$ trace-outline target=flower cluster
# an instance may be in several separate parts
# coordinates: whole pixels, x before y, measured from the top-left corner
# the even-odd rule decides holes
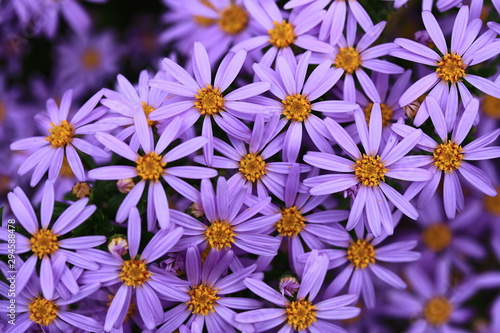
[[[6,145],[0,152],[9,166],[0,172],[0,214],[5,216],[0,227],[0,331],[10,333],[35,332],[156,332],[160,333],[281,332],[498,332],[500,328],[500,194],[500,144],[500,74],[499,1],[471,0],[469,5],[454,0],[422,1],[422,6],[402,1],[371,3],[337,0],[163,0],[164,12],[160,18],[154,5],[144,21],[163,21],[163,32],[147,23],[123,27],[129,45],[118,45],[118,32],[92,30],[106,14],[118,10],[105,0],[87,0],[98,4],[85,5],[76,0],[8,0],[1,4],[0,27],[19,40],[36,37],[54,44],[54,72],[48,82],[23,69],[19,60],[0,47],[0,58],[10,65],[0,76],[0,141]],[[30,85],[8,86],[25,73]],[[63,36],[65,26],[70,26],[71,34]],[[17,50],[17,58],[30,50]]]

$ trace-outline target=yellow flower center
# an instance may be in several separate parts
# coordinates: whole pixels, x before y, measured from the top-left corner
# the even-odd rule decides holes
[[[453,54],[447,53],[438,63],[438,68],[436,68],[436,72],[438,73],[438,77],[443,80],[447,82],[454,83],[458,82],[462,77],[466,75],[465,72],[466,65],[462,61],[462,57],[455,53],[451,53]]]
[[[57,316],[58,312],[58,305],[56,305],[54,301],[50,301],[42,297],[37,297],[28,304],[29,317],[31,321],[41,325],[42,326],[48,326],[54,321]]]
[[[500,99],[489,95],[485,95],[483,96],[482,105],[482,109],[485,114],[492,118],[496,119],[500,119]]]
[[[274,28],[269,30],[268,33],[270,38],[269,40],[272,45],[279,48],[284,48],[289,46],[295,41],[296,37],[293,26],[285,20],[280,23],[274,20]]]
[[[492,197],[485,195],[484,198],[484,206],[487,211],[491,214],[493,215],[500,216],[500,194],[498,194],[494,197]],[[500,186],[496,186],[497,193],[500,193]]]
[[[344,69],[348,73],[353,73],[361,64],[361,60],[359,52],[352,47],[348,47],[344,48],[340,48],[338,53],[335,59],[335,67]]]
[[[197,92],[199,93],[195,96],[196,100],[193,106],[203,115],[212,115],[217,113],[223,111],[224,104],[225,100],[223,96],[221,91],[217,88],[212,87],[211,85],[208,85]]]
[[[276,223],[276,229],[281,236],[286,237],[284,236],[294,237],[298,235],[306,226],[304,222],[307,221],[306,219],[296,207],[297,206],[293,206],[289,208],[281,209],[282,218]]]
[[[288,325],[292,326],[296,331],[302,331],[310,327],[313,323],[317,321],[316,314],[316,307],[310,301],[300,300],[291,302],[286,308],[287,319]]]
[[[380,105],[382,116],[382,126],[385,127],[389,125],[393,115],[393,110],[385,104],[381,103]],[[369,124],[372,110],[373,106],[374,103],[370,102],[364,110],[365,117],[367,122],[367,124]]]
[[[124,261],[124,263],[119,274],[120,279],[125,285],[134,287],[135,288],[145,283],[150,277],[152,273],[148,270],[145,261],[140,259],[129,259],[131,260]]]
[[[306,96],[299,94],[295,94],[297,95],[286,96],[286,100],[282,101],[283,107],[282,114],[289,120],[297,122],[301,122],[308,118],[311,112],[311,104]]]
[[[208,226],[204,233],[205,237],[207,240],[210,247],[215,249],[218,251],[226,248],[230,248],[234,242],[234,238],[236,235],[232,226],[226,221],[217,221],[213,222]]]
[[[388,170],[385,168],[384,164],[380,159],[379,154],[374,157],[363,154],[363,157],[357,160],[354,166],[355,174],[363,185],[372,187],[379,185],[380,181],[385,181],[385,175]]]
[[[100,52],[97,50],[92,48],[88,48],[90,49],[85,50],[82,55],[81,57],[81,61],[83,68],[89,70],[96,70],[101,65],[102,59]]]
[[[232,3],[223,9],[220,13],[220,17],[217,22],[221,30],[229,34],[237,34],[244,30],[248,23],[248,15],[246,11],[241,7]]]
[[[158,155],[156,152],[151,152],[147,154],[139,157],[136,161],[136,167],[138,176],[142,177],[143,180],[151,180],[158,181],[164,172],[164,169],[167,163],[163,161],[163,157]]]
[[[462,150],[463,150],[461,146],[449,140],[448,142],[438,145],[435,149],[433,153],[433,163],[436,167],[445,172],[452,172],[460,167],[463,156]]]
[[[73,137],[74,133],[74,129],[72,125],[65,120],[58,125],[53,124],[51,121],[50,125],[52,126],[48,131],[50,134],[46,136],[46,140],[55,148],[63,147],[72,142]]]
[[[360,239],[355,242],[351,241],[347,251],[347,257],[350,262],[354,265],[355,269],[359,269],[360,268],[364,269],[370,264],[374,264],[376,260],[375,259],[375,249],[368,241],[363,239]]]
[[[444,297],[435,297],[426,303],[424,307],[423,312],[424,317],[428,323],[435,326],[439,326],[447,323],[451,315],[453,309],[453,305],[449,301],[449,300]]]
[[[210,286],[201,284],[193,288],[188,292],[190,299],[187,303],[190,307],[188,309],[194,314],[200,314],[206,317],[209,313],[213,313],[215,311],[214,306],[216,305],[215,302],[220,298],[217,294],[217,290]]]
[[[423,231],[422,235],[422,239],[425,245],[430,249],[435,252],[439,252],[445,249],[450,245],[452,238],[452,232],[450,228],[446,224],[442,223],[438,223],[429,226]]]
[[[154,111],[156,109],[154,108],[145,102],[143,100],[142,105],[142,107],[143,111],[146,116],[149,127],[156,125],[159,122],[150,120],[149,117],[150,113]]]
[[[40,258],[41,258],[45,255],[50,255],[57,251],[59,247],[58,248],[59,242],[58,244],[57,235],[53,234],[51,230],[43,229],[39,229],[33,236],[30,240],[31,248],[32,252]]]
[[[255,182],[267,173],[266,166],[265,162],[260,155],[254,154],[249,153],[242,157],[239,164],[239,170],[246,179],[250,181]]]
[[[65,158],[64,156],[63,161],[60,171],[59,176],[65,178],[74,178],[75,176],[72,170],[66,157]]]

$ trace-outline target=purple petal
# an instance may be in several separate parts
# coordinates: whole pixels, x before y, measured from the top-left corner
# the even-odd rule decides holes
[[[399,193],[391,187],[385,183],[381,182],[379,185],[382,190],[387,197],[402,213],[415,220],[418,216],[418,214],[414,207],[410,203],[410,202]]]
[[[100,142],[105,146],[117,154],[131,161],[135,161],[137,158],[137,153],[133,152],[128,145],[109,134],[100,132],[96,134],[96,139]]]
[[[284,296],[283,296],[278,292],[263,282],[259,280],[252,278],[245,278],[244,283],[252,292],[266,300],[271,302],[279,306],[284,307],[287,301]],[[279,310],[283,313],[282,309]]]

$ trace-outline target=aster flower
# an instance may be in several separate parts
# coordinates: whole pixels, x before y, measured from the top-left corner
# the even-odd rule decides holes
[[[170,59],[165,58],[162,63],[165,70],[177,79],[178,83],[162,80],[150,80],[150,86],[166,91],[176,96],[166,103],[164,108],[151,112],[149,119],[155,121],[167,119],[180,115],[184,118],[185,128],[189,128],[198,120],[200,116],[204,116],[202,130],[202,135],[208,138],[208,143],[203,150],[207,165],[212,165],[213,148],[212,118],[222,130],[239,139],[247,141],[250,135],[248,127],[241,121],[237,119],[254,120],[255,114],[260,113],[267,114],[267,108],[256,103],[244,101],[249,98],[256,96],[268,90],[271,84],[267,82],[256,82],[237,89],[229,93],[225,93],[238,74],[246,58],[246,52],[242,50],[236,53],[229,53],[222,61],[213,81],[210,63],[205,47],[197,41],[194,45],[193,63],[195,79],[185,70]]]
[[[94,205],[87,206],[88,198],[81,199],[69,206],[50,227],[54,208],[54,192],[53,185],[47,180],[44,189],[44,195],[41,206],[40,223],[37,219],[33,208],[24,192],[17,186],[8,196],[9,204],[14,214],[21,225],[32,237],[28,238],[16,232],[16,254],[30,253],[30,256],[18,272],[16,283],[16,292],[20,293],[34,274],[37,264],[41,261],[40,270],[41,288],[46,298],[51,300],[58,288],[59,281],[67,285],[69,290],[75,294],[78,290],[75,280],[71,274],[67,274],[69,269],[65,264],[67,262],[80,268],[94,270],[99,267],[93,259],[79,253],[84,249],[89,249],[105,242],[105,236],[87,236],[68,238],[63,237],[84,222],[93,214],[96,209]],[[9,232],[4,228],[0,228],[0,238],[7,243]],[[8,254],[6,243],[1,250],[3,254]],[[64,273],[65,279],[60,278]]]
[[[129,307],[132,296],[135,295],[136,303],[139,313],[147,328],[151,330],[164,321],[163,310],[159,297],[171,298],[180,293],[175,289],[178,287],[168,275],[163,275],[151,270],[150,263],[165,255],[177,242],[183,234],[183,228],[162,229],[156,233],[143,250],[139,252],[141,237],[141,223],[139,213],[136,208],[132,208],[128,217],[128,226],[127,235],[129,256],[120,259],[105,253],[95,259],[100,261],[101,267],[97,272],[85,272],[80,279],[81,283],[87,284],[99,281],[105,286],[120,284],[119,288],[112,300],[107,313],[104,324],[104,329],[107,333],[113,328],[121,328]]]
[[[283,159],[288,162],[295,162],[298,157],[303,136],[303,125],[309,136],[318,149],[325,152],[334,153],[331,144],[324,138],[327,132],[321,119],[311,112],[315,111],[327,113],[339,113],[351,111],[357,108],[357,104],[341,101],[326,100],[322,101],[316,101],[323,95],[336,83],[341,74],[330,68],[331,60],[327,59],[314,69],[306,80],[306,75],[311,55],[310,51],[300,56],[298,64],[294,58],[289,59],[279,55],[276,62],[277,71],[272,70],[259,64],[254,64],[255,74],[263,81],[273,82],[269,91],[280,100],[270,100],[266,103],[271,110],[275,110],[275,114],[283,114],[281,122],[288,124],[283,146]]]
[[[272,230],[272,226],[280,217],[275,215],[252,218],[268,205],[271,200],[269,197],[261,200],[245,209],[244,201],[247,194],[247,189],[233,189],[223,177],[219,177],[217,184],[217,191],[216,195],[209,180],[202,180],[200,196],[203,209],[208,223],[203,223],[187,214],[172,210],[170,212],[172,220],[175,224],[185,229],[185,235],[174,250],[183,250],[192,244],[197,245],[203,243],[203,248],[214,249],[218,251],[226,251],[232,248],[233,246],[249,253],[266,256],[276,256],[280,240],[267,234]]]
[[[332,60],[336,70],[333,74],[339,77],[345,73],[344,83],[343,88],[344,100],[355,103],[356,95],[354,73],[364,92],[371,101],[381,103],[380,97],[372,80],[366,73],[364,69],[365,68],[375,72],[390,74],[401,74],[404,70],[399,66],[391,63],[385,60],[375,59],[381,56],[388,54],[391,49],[398,47],[392,43],[379,44],[373,47],[369,47],[379,38],[387,22],[381,22],[369,28],[365,34],[356,42],[356,35],[357,25],[352,15],[349,14],[346,27],[346,37],[341,36],[333,51],[323,55],[314,55],[312,63],[318,63],[327,57]]]
[[[327,174],[309,178],[304,181],[304,185],[312,187],[310,191],[312,195],[321,195],[340,192],[355,187],[357,193],[353,201],[347,225],[348,230],[354,228],[362,216],[366,216],[368,230],[376,236],[381,234],[382,224],[387,234],[392,234],[394,226],[392,225],[391,212],[387,199],[403,213],[413,219],[418,218],[418,213],[408,200],[387,183],[385,177],[417,182],[428,181],[431,177],[431,173],[405,162],[404,156],[410,152],[423,134],[419,129],[408,132],[404,139],[398,143],[396,139],[397,134],[393,133],[384,148],[381,144],[382,128],[382,117],[380,107],[375,103],[371,113],[369,128],[367,124],[363,113],[359,108],[355,112],[356,125],[365,153],[361,153],[351,137],[337,122],[329,118],[325,120],[326,127],[338,144],[351,159],[347,159],[333,154],[318,152],[309,152],[304,156],[304,160],[313,166],[341,174]]]
[[[237,314],[235,320],[242,323],[254,323],[259,332],[266,331],[281,325],[279,333],[292,332],[346,332],[338,326],[333,324],[329,320],[347,319],[356,317],[360,312],[359,308],[351,306],[356,300],[356,295],[346,295],[330,298],[317,302],[315,300],[324,281],[328,264],[328,257],[319,254],[313,250],[309,255],[304,269],[302,281],[295,297],[289,299],[263,282],[253,278],[248,278],[243,282],[253,292],[264,299],[278,306],[280,308],[264,308]]]
[[[238,297],[227,297],[228,294],[232,294],[246,288],[242,283],[255,269],[257,265],[251,265],[245,268],[234,270],[231,264],[235,257],[231,249],[224,254],[212,249],[204,261],[202,261],[200,251],[195,247],[189,247],[186,254],[186,271],[187,281],[176,290],[175,294],[170,295],[169,299],[179,304],[166,312],[164,316],[166,322],[158,329],[157,333],[169,333],[174,331],[187,320],[193,332],[203,332],[205,326],[208,333],[233,332],[235,328],[241,331],[253,331],[253,325],[239,323],[234,320],[236,313],[231,309],[256,309],[262,304],[257,300]],[[222,274],[231,268],[232,273],[225,275]]]
[[[399,263],[412,262],[418,260],[421,255],[417,252],[411,250],[417,246],[417,241],[406,241],[394,242],[384,245],[380,244],[386,240],[388,236],[386,233],[374,238],[372,234],[366,233],[360,228],[355,228],[356,239],[352,239],[349,235],[347,240],[342,241],[336,245],[342,249],[331,249],[319,250],[319,252],[328,256],[331,262],[329,268],[339,267],[344,266],[335,278],[325,290],[325,297],[331,297],[338,294],[348,284],[348,292],[355,295],[362,296],[365,306],[370,309],[374,307],[376,302],[372,274],[381,281],[395,288],[402,289],[406,288],[406,283],[395,273],[391,270],[385,267],[385,263]]]
[[[457,209],[462,211],[464,204],[464,197],[458,173],[475,189],[489,196],[496,196],[497,192],[486,174],[480,169],[465,161],[469,161],[491,159],[500,157],[500,147],[486,147],[497,139],[500,134],[499,128],[463,146],[463,142],[470,131],[477,116],[479,103],[478,99],[474,98],[467,106],[461,117],[454,127],[450,139],[443,112],[437,101],[432,96],[428,96],[424,102],[429,110],[434,110],[431,114],[435,128],[441,143],[437,142],[424,133],[417,145],[422,149],[432,153],[432,155],[413,157],[409,159],[414,167],[425,167],[432,173],[432,179],[423,182],[411,184],[404,195],[411,199],[421,192],[416,206],[423,208],[434,194],[442,178],[444,178],[443,198],[446,215],[449,219],[454,219]],[[411,127],[403,124],[394,124],[393,128],[396,133],[404,137],[415,130]]]
[[[83,140],[80,136],[88,134],[94,134],[99,131],[112,130],[116,125],[108,124],[91,123],[98,119],[108,111],[103,107],[95,108],[102,95],[101,90],[90,98],[74,115],[70,121],[68,116],[70,109],[72,97],[72,90],[68,90],[63,96],[59,108],[53,99],[47,100],[47,114],[36,118],[38,125],[48,131],[48,135],[21,139],[11,144],[10,149],[15,150],[38,149],[30,157],[26,159],[20,167],[18,173],[22,176],[34,168],[30,185],[35,187],[48,169],[48,179],[55,182],[60,172],[64,158],[66,158],[72,171],[79,181],[85,181],[85,170],[76,149],[93,157],[107,157],[108,155],[105,151]]]
[[[198,150],[207,143],[207,139],[203,137],[196,137],[187,141],[164,153],[167,147],[178,137],[182,122],[179,116],[173,119],[167,126],[155,145],[153,145],[153,132],[147,121],[146,115],[141,108],[136,108],[134,119],[135,126],[143,153],[134,152],[131,147],[109,134],[99,133],[95,136],[102,144],[125,159],[134,162],[136,166],[117,165],[100,167],[89,171],[89,178],[105,180],[114,180],[141,177],[124,199],[117,212],[116,221],[120,223],[126,219],[131,208],[137,206],[145,189],[146,184],[148,184],[147,214],[148,230],[153,230],[156,219],[158,219],[159,226],[163,229],[168,228],[170,219],[168,199],[161,179],[178,192],[193,201],[197,200],[197,191],[190,185],[178,178],[198,179],[214,177],[217,173],[214,169],[195,166],[181,166],[167,167],[167,164],[180,159]]]
[[[289,58],[293,56],[292,46],[297,46],[303,49],[315,52],[324,53],[332,52],[332,46],[313,37],[309,32],[322,21],[326,11],[313,8],[309,10],[304,10],[299,13],[292,13],[288,19],[284,18],[281,11],[274,1],[262,0],[244,0],[245,5],[252,18],[256,20],[260,26],[257,36],[248,39],[237,44],[232,50],[236,51],[243,49],[249,51],[265,48],[271,46],[262,57],[259,63],[266,67],[270,67],[277,55],[285,55]]]
[[[485,93],[500,99],[500,86],[489,80],[479,76],[468,73],[468,68],[472,66],[483,62],[496,56],[500,53],[500,41],[495,41],[496,34],[489,30],[477,38],[482,24],[480,19],[469,20],[469,11],[468,6],[462,6],[457,14],[453,28],[450,48],[448,47],[442,31],[436,19],[430,11],[422,11],[422,18],[425,26],[432,40],[441,54],[424,45],[407,39],[398,38],[394,41],[402,48],[391,50],[390,55],[433,67],[436,71],[423,77],[413,84],[400,98],[399,105],[404,106],[410,104],[422,95],[427,93],[445,104],[446,122],[449,130],[453,126],[458,107],[459,93],[464,106],[468,105],[472,98],[471,93],[462,81],[463,80]],[[420,126],[429,116],[433,111],[423,106],[419,110],[414,120],[415,126]]]

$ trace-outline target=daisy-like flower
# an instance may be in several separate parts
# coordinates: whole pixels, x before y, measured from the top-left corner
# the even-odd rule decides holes
[[[224,254],[212,249],[206,258],[202,262],[200,251],[195,247],[189,247],[186,254],[186,271],[187,281],[182,281],[183,285],[176,288],[175,294],[170,295],[168,299],[180,304],[165,312],[164,317],[167,322],[158,329],[157,333],[169,333],[174,331],[187,320],[194,332],[203,332],[205,326],[208,333],[233,332],[235,328],[241,331],[253,331],[253,325],[239,323],[234,320],[236,313],[231,309],[255,309],[261,307],[261,302],[256,300],[238,297],[226,297],[245,288],[243,280],[252,274],[257,265],[253,265],[235,270],[231,264],[235,257],[231,250]],[[225,276],[222,274],[229,269],[233,272]]]
[[[84,286],[79,289],[78,293],[67,299],[63,299],[58,293],[47,295],[44,290],[44,283],[35,275],[29,278],[28,287],[22,291],[16,290],[15,306],[16,312],[15,325],[8,325],[3,332],[8,333],[20,333],[37,331],[62,332],[68,332],[76,330],[82,330],[90,332],[101,332],[103,324],[90,316],[86,316],[79,313],[69,306],[77,305],[79,301],[88,297],[99,289],[100,283],[95,283]],[[6,293],[3,296],[7,297],[7,293],[9,288],[4,282],[0,282],[0,289]]]
[[[151,330],[164,321],[163,310],[159,297],[172,298],[179,293],[176,289],[177,285],[173,284],[174,279],[151,270],[149,264],[163,256],[176,244],[183,234],[183,228],[173,228],[160,230],[156,233],[143,250],[139,252],[141,237],[141,222],[138,209],[132,208],[128,217],[128,225],[127,236],[129,257],[117,258],[104,252],[99,258],[101,266],[98,272],[85,272],[80,279],[81,283],[87,284],[96,282],[100,282],[105,286],[120,284],[119,288],[112,300],[105,319],[104,331],[108,332],[113,328],[121,328],[133,295],[135,296],[138,311],[147,328]]]
[[[337,82],[341,74],[330,67],[332,63],[328,58],[315,68],[306,80],[306,74],[310,62],[311,52],[302,54],[297,64],[294,58],[289,59],[278,55],[277,62],[277,71],[272,70],[260,64],[254,64],[255,74],[263,81],[267,81],[272,83],[270,90],[279,100],[268,99],[266,103],[270,109],[283,116],[281,122],[288,124],[283,146],[283,159],[288,162],[295,162],[298,157],[303,136],[303,126],[317,148],[321,151],[333,153],[331,145],[325,138],[327,131],[320,117],[316,116],[313,111],[328,113],[335,113],[352,111],[359,107],[354,103],[330,100],[322,101],[316,101],[322,96]]]
[[[370,233],[366,234],[361,228],[355,228],[356,240],[351,238],[336,245],[343,249],[333,249],[319,250],[319,252],[327,255],[331,261],[330,268],[344,266],[325,291],[325,296],[330,297],[338,294],[348,284],[348,293],[360,296],[362,295],[365,306],[370,309],[374,307],[376,302],[372,274],[381,281],[395,288],[402,289],[406,288],[406,283],[395,273],[391,270],[385,267],[383,263],[401,263],[417,261],[420,257],[420,253],[411,250],[417,246],[417,241],[405,241],[395,242],[385,245],[379,245],[389,237],[385,234],[375,238]]]
[[[155,145],[152,130],[148,125],[146,115],[141,108],[135,110],[134,123],[139,139],[143,154],[136,153],[126,144],[109,134],[99,133],[95,136],[103,145],[122,157],[135,163],[135,166],[118,165],[101,167],[89,171],[89,178],[105,180],[116,180],[140,177],[139,180],[125,198],[117,211],[116,221],[120,223],[126,219],[132,207],[136,207],[145,189],[146,184],[148,184],[147,214],[148,230],[153,230],[157,218],[159,225],[163,230],[169,226],[170,217],[168,201],[162,179],[180,194],[193,201],[197,201],[197,191],[190,185],[177,177],[192,179],[212,178],[218,174],[215,170],[203,167],[193,166],[180,166],[168,167],[167,164],[185,157],[195,152],[207,143],[207,139],[203,137],[196,137],[185,142],[165,153],[166,148],[178,137],[181,126],[181,117],[176,117],[167,126]]]
[[[424,102],[429,110],[432,110],[431,115],[436,131],[440,139],[440,144],[424,133],[418,143],[420,148],[433,154],[432,155],[420,156],[413,156],[408,159],[414,167],[425,167],[431,172],[432,176],[430,180],[410,185],[405,194],[410,199],[420,192],[417,207],[421,208],[425,207],[436,191],[441,179],[444,178],[443,198],[446,215],[449,219],[454,219],[457,210],[462,210],[464,206],[464,197],[458,174],[462,176],[472,187],[489,196],[496,196],[497,192],[488,176],[482,170],[465,161],[492,159],[500,157],[500,147],[488,147],[500,134],[499,128],[463,146],[463,142],[470,131],[478,114],[479,101],[475,98],[468,104],[462,116],[456,124],[450,138],[448,133],[445,118],[439,103],[432,96],[428,96]],[[394,124],[393,128],[396,133],[404,137],[413,132],[415,128],[402,124]]]
[[[20,293],[34,274],[37,264],[41,261],[40,270],[41,287],[46,299],[52,299],[60,281],[68,286],[68,289],[74,293],[78,291],[75,280],[65,263],[67,262],[77,267],[85,269],[95,270],[99,268],[92,258],[79,253],[80,250],[87,249],[103,244],[106,240],[105,236],[87,236],[68,238],[63,237],[84,222],[93,214],[96,209],[94,205],[87,206],[88,198],[81,199],[69,206],[50,227],[54,206],[54,192],[53,185],[47,180],[44,189],[44,195],[41,206],[40,223],[37,219],[33,208],[24,192],[17,186],[8,196],[9,204],[15,216],[24,229],[30,234],[30,239],[16,232],[16,254],[30,253],[30,256],[18,271],[16,283],[16,292]],[[4,228],[0,228],[0,240],[8,241],[8,231]],[[7,245],[1,249],[3,254],[7,254]],[[60,279],[64,272],[65,279]],[[68,250],[79,250],[74,252]]]
[[[328,258],[324,255],[320,255],[314,250],[308,256],[300,286],[295,297],[289,299],[266,284],[262,281],[252,278],[245,279],[244,283],[252,292],[280,308],[264,308],[237,314],[235,320],[242,323],[254,323],[259,332],[263,332],[281,325],[279,333],[306,332],[345,332],[342,328],[329,322],[333,320],[348,319],[356,317],[360,312],[359,308],[351,306],[356,300],[356,295],[346,295],[330,298],[317,302],[315,300],[324,281],[328,264]]]
[[[27,138],[19,140],[11,144],[10,148],[14,150],[37,149],[30,157],[26,159],[20,167],[18,172],[21,176],[34,169],[31,179],[31,186],[36,186],[48,169],[48,179],[55,182],[58,177],[65,158],[66,158],[72,171],[79,181],[85,181],[85,170],[76,149],[91,156],[104,158],[109,155],[103,150],[85,141],[81,136],[94,133],[113,129],[117,125],[92,123],[94,120],[98,119],[107,112],[107,108],[101,107],[95,108],[102,95],[101,91],[97,93],[86,102],[74,115],[70,120],[68,116],[72,99],[72,90],[68,90],[63,96],[59,108],[53,99],[49,99],[46,104],[48,117],[44,115],[36,118],[39,126],[48,131],[48,135]]]
[[[247,189],[233,190],[224,178],[220,177],[217,183],[217,191],[216,195],[209,180],[202,180],[200,193],[202,206],[208,223],[204,223],[184,213],[174,210],[170,211],[172,221],[185,229],[185,234],[174,250],[183,250],[192,244],[196,245],[203,243],[203,248],[214,249],[218,251],[226,251],[232,248],[233,246],[249,253],[271,257],[276,255],[280,244],[280,240],[267,234],[272,230],[272,226],[280,217],[275,215],[252,218],[268,205],[271,200],[269,197],[261,200],[245,209],[244,201],[247,194]]]
[[[369,129],[363,112],[359,108],[355,112],[356,125],[361,142],[365,152],[361,153],[351,137],[337,122],[329,118],[325,119],[325,125],[332,136],[350,159],[328,153],[316,152],[309,152],[304,156],[304,160],[313,166],[341,174],[327,174],[305,179],[304,184],[311,187],[311,195],[321,195],[340,192],[354,187],[358,189],[353,201],[347,225],[348,230],[354,228],[364,214],[368,223],[367,228],[376,236],[380,236],[382,224],[387,234],[393,234],[393,227],[391,216],[391,209],[388,203],[387,199],[403,213],[413,219],[418,218],[418,213],[407,199],[386,182],[386,177],[408,181],[420,182],[429,180],[432,176],[430,172],[419,168],[405,161],[404,156],[411,151],[423,134],[421,130],[414,130],[408,133],[403,140],[398,143],[394,132],[385,147],[381,147],[382,125],[382,117],[380,107],[375,103],[371,113]]]
[[[371,101],[380,103],[381,101],[375,85],[364,69],[368,69],[374,72],[390,74],[399,74],[404,72],[403,68],[384,60],[376,59],[387,54],[392,48],[398,47],[393,43],[386,43],[370,47],[379,37],[387,22],[381,22],[369,28],[356,44],[356,36],[357,24],[352,15],[349,14],[346,27],[346,37],[341,36],[333,51],[323,55],[315,55],[313,58],[313,63],[319,63],[326,57],[332,60],[336,70],[334,76],[341,76],[345,73],[344,83],[343,88],[344,100],[352,102],[356,101],[356,94],[354,74],[365,93]]]
[[[238,74],[246,58],[246,51],[232,52],[225,56],[213,80],[208,55],[204,46],[198,42],[194,43],[193,65],[195,79],[184,69],[170,59],[166,58],[162,62],[164,69],[174,77],[179,83],[162,80],[150,80],[150,86],[166,91],[176,96],[166,103],[164,108],[151,112],[149,119],[153,121],[158,121],[182,115],[186,128],[191,127],[203,115],[202,135],[208,138],[208,143],[203,150],[208,165],[212,165],[213,151],[213,141],[212,118],[222,130],[239,139],[248,141],[250,134],[250,129],[238,118],[253,121],[256,113],[268,113],[267,109],[263,106],[255,103],[242,101],[260,94],[268,90],[270,86],[270,82],[256,82],[237,89],[229,93],[225,93]]]
[[[422,18],[427,31],[440,54],[425,45],[403,38],[398,38],[394,41],[402,48],[393,50],[389,53],[393,56],[433,67],[436,71],[423,77],[413,84],[400,98],[399,103],[403,107],[416,100],[422,95],[427,93],[445,104],[446,122],[449,130],[453,127],[458,109],[459,93],[464,106],[468,105],[473,97],[462,80],[466,81],[476,88],[489,95],[500,98],[500,86],[489,80],[479,76],[467,73],[469,67],[483,62],[496,56],[500,53],[500,41],[495,41],[496,34],[489,30],[477,38],[482,24],[480,19],[469,20],[469,6],[462,6],[457,14],[453,28],[450,47],[448,47],[442,31],[436,19],[430,11],[422,11]],[[420,126],[434,111],[423,106],[419,110],[414,120],[415,126]]]
[[[282,13],[278,6],[274,1],[264,0],[244,0],[244,3],[252,18],[256,20],[261,27],[256,36],[241,42],[234,47],[233,50],[239,50],[244,49],[248,51],[265,48],[271,46],[262,57],[260,62],[263,66],[270,67],[277,55],[286,55],[293,58],[293,53],[292,46],[296,46],[302,49],[320,53],[328,53],[332,51],[332,46],[313,37],[309,32],[322,21],[326,11],[313,8],[309,10],[304,10],[299,13],[292,13],[288,19],[284,18]]]
[[[279,121],[279,116],[274,116],[270,122],[264,123],[262,115],[257,115],[256,119],[250,140],[250,144],[247,146],[244,141],[230,138],[232,146],[217,138],[214,138],[214,149],[225,156],[214,156],[212,167],[223,169],[235,169],[239,171],[228,179],[228,183],[233,187],[239,189],[245,187],[250,194],[255,189],[259,198],[264,199],[269,196],[268,191],[273,194],[281,200],[284,200],[284,194],[283,190],[285,185],[286,176],[290,171],[292,163],[286,162],[272,162],[268,161],[271,157],[275,155],[283,148],[284,134],[276,136],[285,124]],[[203,156],[195,156],[194,161],[204,164]],[[301,165],[300,172],[306,172],[311,168],[306,165]]]

